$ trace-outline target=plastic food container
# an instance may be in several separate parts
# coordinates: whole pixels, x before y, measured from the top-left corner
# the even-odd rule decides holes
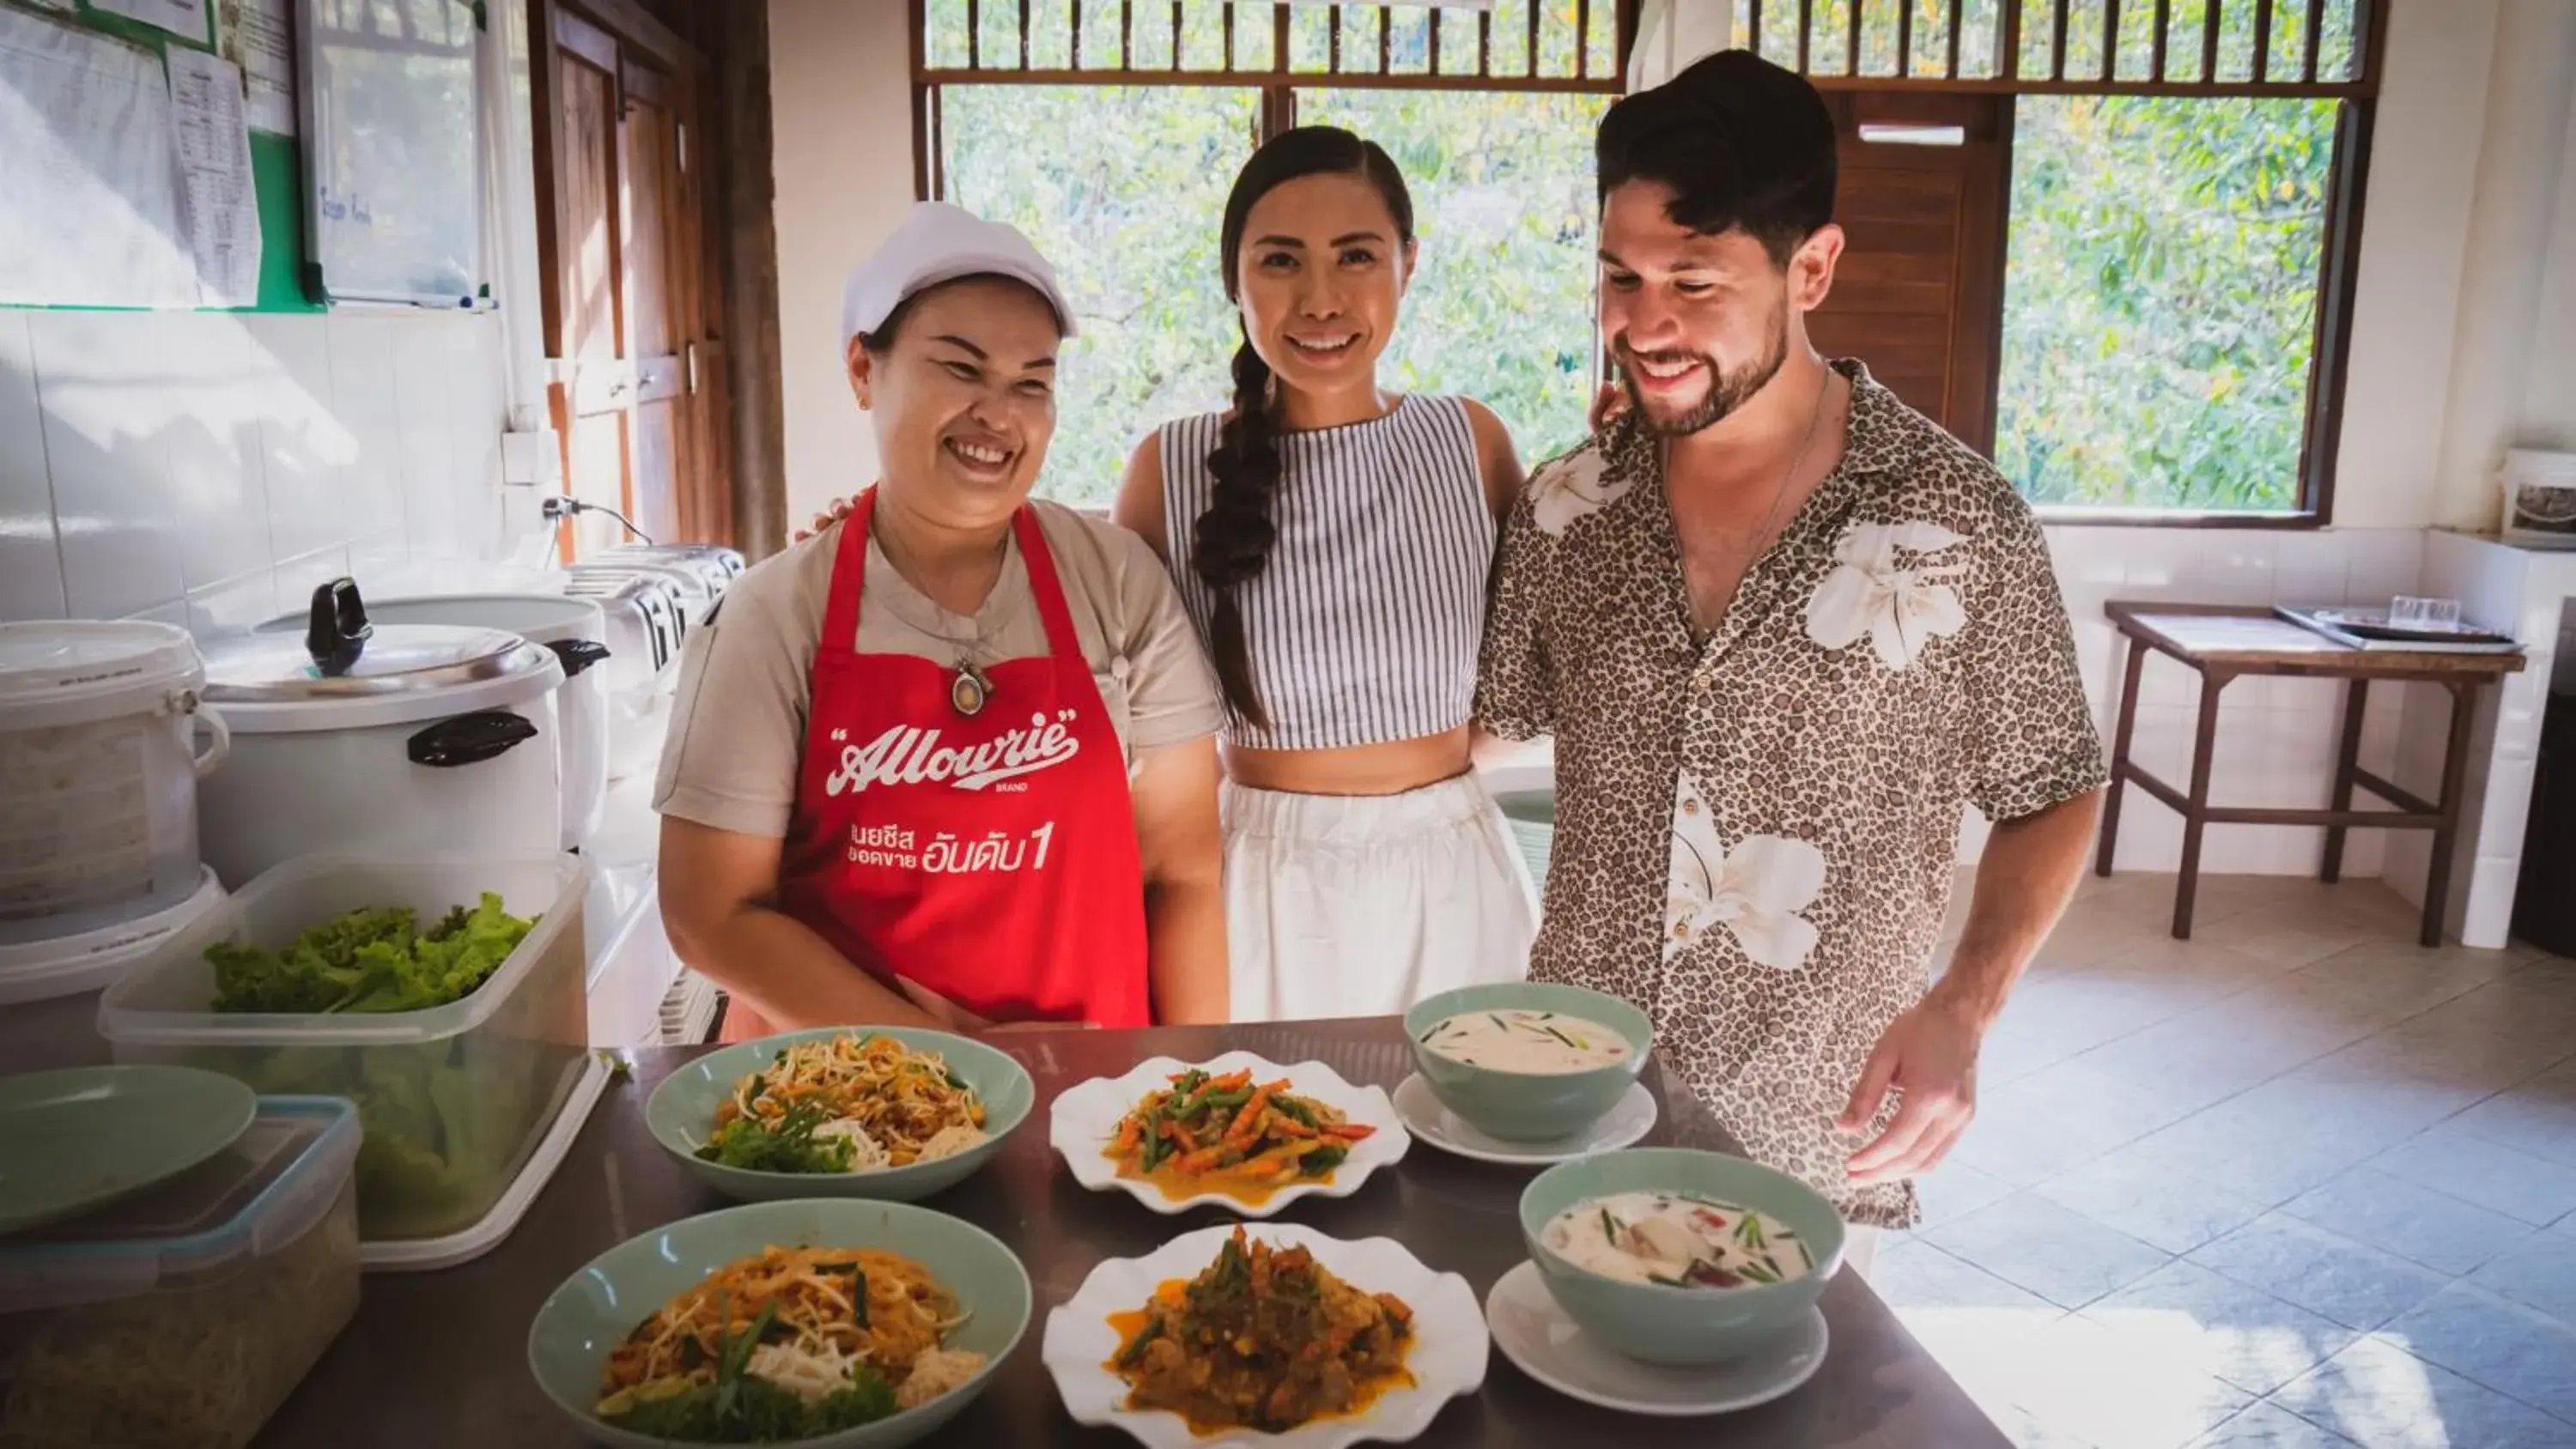
[[[361,1290],[354,1166],[360,1135],[355,1109],[332,1098],[264,1098],[250,1128],[226,1151],[175,1178],[68,1223],[0,1242],[0,1444],[38,1449],[237,1449],[249,1443],[354,1314]]]
[[[204,667],[190,635],[175,626],[141,621],[0,623],[0,945],[81,933],[177,906],[199,887],[197,781],[224,761],[230,742],[222,719],[199,705]],[[194,736],[201,722],[208,732],[202,748]]]
[[[253,880],[197,929],[179,933],[102,996],[98,1026],[119,1062],[174,1062],[224,1072],[262,1092],[346,1096],[360,1108],[364,1140],[356,1163],[361,1227],[367,1241],[444,1237],[479,1221],[497,1204],[558,1113],[585,1064],[587,1027],[583,909],[588,867],[567,855],[398,857],[353,853],[310,856],[283,863]],[[375,1015],[215,1014],[215,974],[203,950],[218,939],[282,948],[306,928],[358,909],[407,906],[431,920],[487,890],[498,892],[513,915],[538,917],[537,925],[487,981],[464,999],[431,1010]]]
[[[135,965],[150,958],[165,939],[194,925],[227,899],[211,868],[201,868],[201,889],[175,907],[129,921],[70,936],[0,947],[0,1039],[9,1041],[12,1053],[2,1070],[15,1072],[110,1064],[113,1054],[96,1029],[99,995]]]
[[[438,1237],[367,1241],[361,1245],[362,1268],[368,1273],[437,1271],[482,1257],[508,1238],[561,1166],[614,1077],[612,1064],[596,1054],[584,1067],[566,1101],[531,1154],[494,1206],[474,1223],[457,1232]]]
[[[104,990],[137,963],[147,960],[166,939],[204,921],[227,897],[211,868],[201,866],[198,889],[176,905],[136,919],[75,934],[15,945],[0,945],[0,1008]]]

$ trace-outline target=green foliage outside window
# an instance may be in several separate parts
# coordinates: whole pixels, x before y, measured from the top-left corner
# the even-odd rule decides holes
[[[1466,394],[1488,403],[1506,422],[1526,464],[1553,456],[1580,443],[1596,381],[1595,298],[1597,238],[1591,138],[1609,98],[1582,94],[1388,90],[1299,93],[1299,121],[1343,126],[1384,146],[1405,176],[1415,207],[1421,259],[1397,332],[1379,366],[1380,386],[1403,392]]]
[[[1060,360],[1058,427],[1037,492],[1074,506],[1104,506],[1114,497],[1125,459],[1149,429],[1171,419],[1220,407],[1230,392],[1227,367],[1240,330],[1222,289],[1217,257],[1223,204],[1234,175],[1251,152],[1259,94],[1237,88],[950,86],[941,95],[947,200],[1022,229],[1059,270],[1080,330]]]
[[[2335,125],[2334,101],[2025,96],[2017,104],[1996,446],[1996,462],[2033,501],[2058,505],[2279,511],[2296,507]]]
[[[2099,97],[2023,96],[2016,103],[1995,458],[2033,501],[2061,506],[2273,510],[2296,508],[2337,113],[2333,100]],[[1227,187],[1254,145],[1260,93],[1251,87],[949,85],[942,88],[942,158],[948,199],[1025,229],[1063,272],[1083,333],[1066,352],[1059,427],[1039,493],[1080,506],[1106,505],[1132,445],[1163,421],[1225,406],[1238,325],[1218,278],[1217,233]],[[1607,96],[1497,91],[1320,89],[1296,88],[1299,121],[1347,126],[1387,147],[1414,194],[1423,260],[1379,374],[1389,389],[1474,395],[1500,412],[1529,463],[1579,442],[1597,364],[1591,138]],[[2227,5],[2219,58],[2222,79],[2251,71],[2250,4]],[[2070,74],[2099,61],[2098,0],[2078,0],[2070,26]],[[2348,1],[2327,6],[2321,75],[2339,74],[2352,54]],[[1396,69],[1427,67],[1432,26],[1415,15],[1391,31]],[[1864,54],[1893,53],[1895,0],[1864,8]],[[2176,0],[2174,54],[2195,64],[2202,0]],[[1988,53],[1993,4],[1975,0],[1965,54]],[[1819,36],[1839,34],[1846,0],[1820,0]],[[2275,30],[2275,66],[2295,66],[2301,38]],[[2122,73],[2144,44],[2123,13]],[[1319,11],[1299,10],[1291,50],[1308,41]],[[1939,6],[1924,3],[1916,35],[1935,36]]]
[[[1097,507],[1111,499],[1128,450],[1157,424],[1226,405],[1239,325],[1222,291],[1217,252],[1224,196],[1251,147],[1257,93],[1237,88],[948,86],[942,96],[947,198],[1025,230],[1064,274],[1081,333],[1064,356],[1059,426],[1039,491],[1067,503]],[[1592,134],[1607,98],[1584,95],[1497,92],[1299,91],[1300,121],[1344,126],[1381,143],[1397,161],[1414,196],[1422,262],[1379,374],[1390,390],[1470,394],[1492,405],[1511,426],[1525,459],[1547,457],[1579,442],[1594,377]]]

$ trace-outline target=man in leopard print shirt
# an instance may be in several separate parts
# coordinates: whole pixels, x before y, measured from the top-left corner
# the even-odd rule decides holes
[[[1804,316],[1825,299],[1844,240],[1833,222],[1835,125],[1808,82],[1743,52],[1727,52],[1612,107],[1598,133],[1603,222],[1601,329],[1624,382],[1625,408],[1589,443],[1538,471],[1509,521],[1482,662],[1478,715],[1498,735],[1556,738],[1557,830],[1532,976],[1612,991],[1651,1012],[1661,1054],[1759,1159],[1802,1176],[1862,1226],[1910,1226],[1917,1214],[1910,1178],[1938,1162],[1973,1115],[1977,1049],[2011,986],[2063,909],[2079,876],[2105,770],[2043,538],[2030,510],[1989,463],[1910,409],[1851,360],[1828,363],[1809,344]],[[1951,967],[1930,983],[1965,806],[1996,821]]]

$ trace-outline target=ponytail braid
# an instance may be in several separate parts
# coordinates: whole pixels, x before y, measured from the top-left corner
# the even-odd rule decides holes
[[[1208,644],[1225,702],[1236,720],[1267,733],[1272,722],[1258,694],[1238,591],[1262,573],[1279,534],[1274,510],[1284,471],[1272,394],[1274,375],[1247,333],[1232,359],[1233,407],[1206,462],[1213,480],[1208,507],[1193,521],[1191,569],[1213,596]],[[1221,226],[1220,259],[1226,297],[1241,304],[1238,267],[1251,209],[1269,191],[1298,177],[1326,174],[1357,176],[1376,187],[1407,255],[1414,239],[1412,202],[1394,162],[1382,149],[1344,129],[1297,126],[1265,142],[1239,172],[1227,201]]]
[[[1207,461],[1214,480],[1209,506],[1194,522],[1192,567],[1214,596],[1210,646],[1220,686],[1229,709],[1257,730],[1268,730],[1270,722],[1255,685],[1246,633],[1235,591],[1261,573],[1278,535],[1272,505],[1283,470],[1270,411],[1271,370],[1247,337],[1233,356],[1234,406]]]

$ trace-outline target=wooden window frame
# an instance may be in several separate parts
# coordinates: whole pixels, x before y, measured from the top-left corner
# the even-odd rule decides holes
[[[1260,95],[1257,146],[1295,125],[1297,90],[1376,89],[1623,95],[1629,58],[1636,38],[1641,0],[1576,0],[1575,71],[1566,75],[1540,73],[1539,0],[1532,0],[1524,49],[1528,67],[1519,74],[1494,71],[1493,12],[1476,13],[1476,66],[1471,70],[1442,70],[1444,27],[1469,13],[1461,10],[1434,11],[1430,71],[1396,72],[1387,64],[1393,7],[1363,3],[1329,5],[1331,45],[1325,70],[1291,68],[1291,7],[1272,6],[1271,64],[1267,68],[1233,67],[1235,8],[1225,7],[1227,68],[1181,69],[1176,23],[1173,66],[1144,69],[1133,64],[1135,12],[1166,0],[1069,0],[1074,68],[1037,69],[1027,66],[1032,0],[967,0],[970,39],[979,43],[982,5],[1017,6],[1018,63],[986,64],[973,43],[967,67],[935,67],[928,64],[926,0],[908,0],[912,79],[914,180],[917,199],[937,199],[945,194],[940,169],[940,90],[949,85],[1117,86],[1194,86],[1256,91]],[[1084,12],[1112,6],[1121,13],[1121,65],[1116,68],[1079,66]],[[1376,67],[1343,66],[1344,13],[1377,13]],[[1611,21],[1612,55],[1607,68],[1594,68],[1590,38],[1596,14]],[[1171,0],[1175,20],[1182,6]]]
[[[2322,245],[2296,507],[2276,512],[2042,506],[2044,521],[2071,525],[2315,529],[2331,522],[2368,168],[2386,41],[2388,0],[2348,0],[2352,32],[2347,75],[2319,75],[2324,0],[2207,0],[2196,53],[2178,56],[2172,0],[2103,0],[2100,66],[2093,75],[2069,75],[2068,0],[1998,0],[1995,74],[1969,74],[1962,57],[1964,0],[1941,0],[1944,25],[1916,51],[1915,0],[1902,0],[1896,74],[1861,71],[1861,0],[1847,0],[1842,72],[1815,70],[1820,6],[1806,0],[1675,0],[1679,3],[1728,4],[1734,12],[1730,43],[1797,69],[1831,99],[1836,92],[2334,99],[2340,103]],[[1387,70],[1388,7],[1358,3],[1330,5],[1332,42],[1326,70],[1291,70],[1290,8],[1274,6],[1270,67],[1234,69],[1234,9],[1225,13],[1227,69],[1180,69],[1179,2],[1173,0],[1173,65],[1152,70],[1132,66],[1135,10],[1165,0],[1049,0],[1070,6],[1072,68],[1032,69],[1028,63],[1032,0],[968,0],[969,65],[933,68],[927,60],[927,0],[909,0],[915,193],[926,200],[945,193],[939,158],[940,94],[945,85],[1214,86],[1260,92],[1259,144],[1294,124],[1299,89],[1411,89],[1622,94],[1639,22],[1640,0],[1578,0],[1575,75],[1539,75],[1539,3],[1530,4],[1525,73],[1493,73],[1493,12],[1478,14],[1475,71],[1443,71],[1442,21],[1435,19],[1429,73]],[[2010,241],[2009,186],[2013,127],[2004,125],[2005,196],[1990,228],[1993,286],[1972,289],[1980,301],[1991,298],[1984,415],[1991,435],[2002,364],[2003,277]],[[1120,67],[1080,66],[1084,9],[1112,4],[1122,13]],[[2255,43],[2247,79],[2219,79],[2219,37],[2230,10],[2254,14]],[[1377,11],[1376,69],[1344,69],[1341,41],[1346,11]],[[1018,7],[1018,54],[991,59],[981,54],[980,8],[986,4]],[[2126,74],[2118,41],[2122,9],[2152,13],[2147,73]],[[2302,39],[2296,76],[2272,73],[2273,23],[2281,14],[2299,18]],[[1589,36],[1596,5],[1613,10],[1614,59],[1607,74],[1595,73]],[[1766,7],[1795,6],[1797,33],[1785,49],[1764,21]],[[2023,38],[2035,21],[2050,37],[2045,68],[2025,69]],[[1917,54],[1939,57],[1937,73],[1920,73]]]
[[[2042,506],[2038,512],[2050,524],[2116,527],[2200,527],[2307,530],[2326,526],[2332,518],[2369,160],[2385,54],[2388,0],[2350,0],[2351,42],[2346,75],[2319,74],[2326,0],[2207,0],[2196,46],[2179,56],[2173,0],[2102,0],[2099,64],[2091,74],[2069,74],[2069,0],[2000,0],[1996,7],[1998,73],[1972,76],[1961,65],[1963,0],[1944,0],[1939,74],[1910,73],[1912,57],[1901,27],[1897,74],[1862,72],[1859,0],[1847,4],[1842,71],[1820,71],[1813,66],[1820,16],[1814,0],[1714,0],[1735,10],[1730,42],[1801,71],[1830,99],[1838,92],[2020,95],[2113,95],[2182,98],[2302,98],[2340,101],[2324,222],[2296,506],[2282,512]],[[2005,129],[2006,205],[1994,230],[1996,288],[1988,417],[2001,379],[2002,276],[2010,248],[2009,175],[2013,129]],[[2221,36],[2229,13],[2252,14],[2254,45],[2245,79],[2219,79]],[[2118,39],[2123,11],[2151,14],[2146,73],[2124,68]],[[2272,59],[2275,20],[2294,18],[2301,39],[2296,75],[2275,74]],[[2049,35],[2045,66],[2024,68],[2024,35]],[[1764,16],[1795,8],[1794,38],[1787,47]],[[1916,0],[1904,0],[1900,16],[1912,20]]]

